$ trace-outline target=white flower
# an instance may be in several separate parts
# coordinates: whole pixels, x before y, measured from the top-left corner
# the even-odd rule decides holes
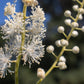
[[[21,38],[22,40],[21,35],[15,35],[14,38],[9,39],[9,41],[7,41],[7,43],[10,49],[10,51],[13,51],[11,53],[14,55],[18,55],[20,50],[21,44]]]
[[[2,26],[2,30],[5,36],[4,35],[3,39],[8,39],[16,35],[21,33],[22,30],[23,32],[23,27],[24,23],[23,20],[24,22],[23,18],[23,14],[21,13],[14,13],[16,14],[12,14],[12,16],[7,16],[9,20],[5,20],[5,24]]]
[[[6,48],[4,52],[2,48],[0,48],[0,78],[4,78],[6,74],[7,75],[7,70],[8,70],[8,68],[10,68],[11,67],[11,63],[9,61],[11,57],[11,55],[9,51],[8,52]],[[7,47],[6,47],[7,48]]]
[[[54,51],[54,47],[51,45],[47,47],[46,50],[48,53],[52,53]]]
[[[15,7],[12,3],[11,5],[9,1],[8,3],[5,4],[7,5],[4,9],[4,15],[11,15],[15,13]]]
[[[44,53],[44,45],[42,45],[42,41],[40,37],[37,35],[38,36],[33,36],[31,40],[30,38],[30,41],[26,42],[28,43],[22,48],[24,48],[23,52],[23,56],[24,64],[26,64],[27,60],[31,68],[31,64],[35,62],[39,64],[40,62],[38,61],[42,59],[40,58],[43,57]]]
[[[29,64],[32,65],[30,64],[35,62],[39,64],[40,62],[38,61],[42,59],[40,58],[43,57],[44,53],[44,45],[42,45],[42,40],[45,36],[46,28],[45,30],[44,24],[45,16],[43,10],[39,7],[41,6],[36,6],[38,7],[31,7],[32,9],[31,13],[33,14],[29,16],[31,18],[29,18],[24,21],[23,13],[18,13],[16,12],[10,16],[6,16],[8,17],[8,20],[5,20],[5,24],[2,26],[2,30],[5,36],[4,35],[3,39],[8,39],[7,43],[10,49],[12,55],[17,55],[19,53],[21,45],[22,38],[21,37],[21,33],[25,32],[25,40],[24,38],[25,42],[23,47],[21,47],[25,50],[22,51],[23,56],[24,64],[28,61]],[[25,30],[24,28],[25,25]]]
[[[44,22],[45,18],[45,14],[43,10],[41,10],[43,9],[39,7],[41,6],[36,6],[38,7],[33,8],[35,7],[32,7],[32,12],[31,10],[32,14],[31,16],[30,16],[33,21],[38,23],[39,21],[40,23]]]
[[[27,28],[27,29],[30,33],[31,35],[35,35],[39,34],[43,32],[46,32],[46,30],[44,26],[45,17],[44,12],[41,7],[40,9],[40,7],[41,6],[38,6],[34,8],[32,6],[32,12],[31,10],[32,14],[30,17],[32,18],[30,18],[31,22],[30,22],[28,27]]]
[[[28,62],[31,67],[31,64],[35,62],[39,64],[40,62],[38,61],[42,59],[40,58],[43,57],[44,53],[44,45],[42,45],[42,40],[45,36],[45,34],[46,30],[44,26],[44,22],[45,18],[43,10],[39,7],[41,6],[36,6],[38,7],[33,8],[35,7],[32,7],[32,15],[30,16],[30,20],[29,18],[26,22],[28,21],[29,26],[26,27],[26,31],[29,31],[26,33],[25,42],[25,46],[22,48],[24,49],[22,53],[23,55],[24,64],[26,64],[27,60]]]
[[[44,69],[40,68],[38,68],[37,71],[37,77],[41,78],[42,79],[46,78],[45,77],[45,73]]]

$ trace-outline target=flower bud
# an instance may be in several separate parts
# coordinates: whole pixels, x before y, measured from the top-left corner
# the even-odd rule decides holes
[[[74,46],[72,49],[72,51],[74,54],[78,54],[80,51],[79,47],[78,46]]]
[[[64,27],[63,26],[59,26],[57,30],[59,33],[63,33],[64,31]]]
[[[80,14],[84,14],[84,9],[83,8],[79,8],[78,11]]]
[[[71,25],[72,28],[78,28],[79,24],[76,22],[72,22]]]
[[[41,78],[42,79],[46,78],[45,77],[45,73],[44,69],[40,68],[38,68],[37,71],[37,77]]]
[[[69,44],[69,42],[67,40],[63,39],[61,41],[61,45],[64,46],[68,46]]]
[[[62,46],[60,40],[57,40],[55,43],[57,47],[61,47]]]
[[[66,25],[70,25],[71,23],[71,19],[67,19],[64,21]]]
[[[64,14],[66,17],[70,17],[71,15],[71,11],[70,10],[66,10]]]
[[[52,53],[54,51],[54,47],[51,45],[47,47],[46,50],[48,53]]]
[[[60,62],[66,62],[66,60],[64,56],[61,56],[59,59]]]
[[[84,26],[83,25],[81,29],[83,30],[80,31],[84,32]]]
[[[78,32],[77,31],[73,31],[72,33],[72,37],[77,37],[78,36]]]
[[[84,19],[83,18],[82,14],[79,14],[78,19],[80,20]]]
[[[74,11],[77,11],[79,7],[78,5],[74,5],[73,8]]]
[[[59,69],[63,70],[67,68],[67,66],[65,62],[58,62]]]

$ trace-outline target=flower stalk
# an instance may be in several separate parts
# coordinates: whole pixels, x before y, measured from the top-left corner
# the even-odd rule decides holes
[[[15,84],[19,84],[19,76],[18,75],[20,62],[22,54],[21,55],[25,41],[25,24],[23,27],[23,31],[21,35],[22,36],[22,40],[20,50],[19,54],[16,61],[15,70]],[[27,7],[25,4],[23,8],[23,12],[24,22],[26,18],[26,13]]]
[[[58,56],[56,56],[56,55],[52,53],[56,58],[55,62],[54,62],[48,71],[46,72],[45,77],[48,75],[49,75],[50,72],[55,68],[59,68],[59,66],[57,66],[58,61],[59,63],[59,58],[62,56],[65,51],[72,51],[72,49],[66,49],[66,46],[63,46]],[[69,41],[72,35],[72,33],[75,29],[79,29],[77,28],[73,28],[71,25],[71,29],[67,37],[65,33],[63,33],[66,38],[67,41]],[[73,22],[77,22],[78,21],[79,13],[78,13],[76,18],[73,18],[70,14],[70,18],[73,20],[75,21]],[[84,0],[81,2],[78,0],[77,0],[78,4],[79,2],[81,6],[79,7],[82,8],[83,8],[84,4]],[[41,84],[41,82],[45,79],[42,79],[38,80],[36,84]]]

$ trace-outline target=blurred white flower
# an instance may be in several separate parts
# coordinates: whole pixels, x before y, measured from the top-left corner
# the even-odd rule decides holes
[[[37,34],[37,36],[33,36],[33,37],[30,43],[28,41],[26,45],[25,43],[25,46],[22,48],[24,49],[23,52],[23,56],[24,64],[26,64],[27,60],[30,65],[31,67],[31,64],[35,62],[39,64],[40,62],[38,61],[42,59],[40,58],[43,57],[44,53],[44,45],[42,45],[42,41],[38,36]]]
[[[11,62],[10,64],[11,55],[9,50],[8,52],[8,49],[6,45],[4,52],[2,48],[0,48],[0,78],[4,78],[5,76],[6,74],[7,76],[7,72],[8,68],[12,67],[11,66]]]
[[[21,38],[21,33],[25,32],[25,43],[23,47],[24,50],[22,52],[23,56],[24,64],[28,61],[30,65],[33,62],[35,62],[39,64],[41,62],[37,61],[42,59],[39,58],[43,57],[44,53],[44,45],[42,45],[42,41],[45,36],[46,28],[45,30],[44,24],[45,16],[43,11],[41,7],[40,9],[40,6],[36,6],[38,7],[31,7],[32,9],[31,13],[33,14],[28,17],[30,18],[28,18],[25,20],[24,21],[23,13],[18,13],[16,12],[10,16],[6,16],[8,17],[8,20],[5,20],[5,24],[2,26],[2,30],[5,36],[3,36],[3,39],[8,39],[7,44],[9,47],[12,55],[16,55],[19,54],[20,49],[21,45],[22,37]],[[25,26],[25,30],[24,28]]]
[[[4,15],[6,16],[7,15],[11,15],[15,13],[15,5],[10,3],[11,2],[6,3],[7,6],[5,6],[4,11]]]
[[[5,24],[2,26],[2,30],[5,36],[4,35],[3,39],[9,39],[9,38],[21,33],[21,32],[23,29],[24,22],[23,18],[23,14],[21,13],[17,13],[13,14],[11,16],[7,16],[8,18],[8,20],[5,20]]]

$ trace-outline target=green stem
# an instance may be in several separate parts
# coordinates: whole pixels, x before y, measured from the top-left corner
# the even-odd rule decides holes
[[[22,27],[24,28],[22,34],[21,33],[22,39],[20,50],[19,54],[16,61],[15,70],[15,84],[19,84],[19,75],[18,77],[19,67],[21,58],[22,54],[21,56],[23,48],[25,41],[25,25]],[[25,21],[26,14],[27,6],[24,5],[23,9],[23,13],[24,21]]]
[[[58,60],[56,60],[47,72],[46,71],[45,77],[54,69],[56,65]],[[37,84],[39,84],[44,80],[42,79],[41,79],[37,81]]]
[[[64,31],[63,34],[67,39],[67,36]]]

